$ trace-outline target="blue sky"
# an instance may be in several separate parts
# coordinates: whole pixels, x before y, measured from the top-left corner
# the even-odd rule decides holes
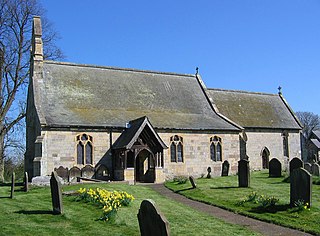
[[[185,0],[163,0],[159,1],[143,0],[53,0],[42,0],[43,7],[47,10],[47,15],[62,38],[57,42],[66,56],[66,61],[80,63],[180,73],[194,74],[197,66],[207,87],[270,93],[278,93],[277,87],[282,85],[282,92],[294,111],[310,111],[320,115],[320,108],[317,95],[320,87],[320,0],[314,0]]]

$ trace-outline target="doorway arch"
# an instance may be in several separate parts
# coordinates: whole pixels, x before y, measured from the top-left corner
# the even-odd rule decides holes
[[[154,183],[155,181],[155,164],[154,157],[153,153],[149,150],[147,149],[143,149],[138,153],[136,157],[135,176],[135,181],[139,182]]]
[[[265,169],[269,169],[269,162],[270,152],[267,147],[264,147],[261,152],[262,164],[262,168]]]

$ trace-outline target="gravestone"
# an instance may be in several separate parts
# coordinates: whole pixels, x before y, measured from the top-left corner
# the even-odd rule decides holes
[[[108,169],[104,164],[99,164],[101,165],[98,165],[96,169],[95,178],[101,180],[109,180],[110,178],[109,170]]]
[[[157,208],[155,204],[151,199],[147,199],[142,201],[138,214],[138,218],[141,236],[169,236],[170,234],[169,223],[165,217]]]
[[[91,165],[87,165],[81,169],[81,177],[88,178],[92,178],[94,176],[95,172],[94,167],[91,166]]]
[[[76,166],[72,167],[69,171],[69,178],[68,182],[77,182],[77,178],[80,177],[81,177],[81,170],[77,167]]]
[[[229,172],[230,165],[228,161],[226,160],[225,160],[222,165],[222,172],[221,176],[228,176]]]
[[[15,172],[12,173],[11,184],[11,191],[10,198],[12,199],[14,196],[15,180]]]
[[[238,162],[238,177],[239,187],[249,187],[250,185],[250,174],[249,161],[244,159],[243,159],[239,161]]]
[[[312,173],[312,165],[309,163],[304,163],[304,169],[307,170],[311,175]]]
[[[55,168],[54,171],[56,171],[57,175],[61,177],[63,180],[68,181],[69,175],[68,168],[64,168],[63,166],[58,167],[60,168]]]
[[[315,163],[313,163],[312,166],[312,175],[316,176],[320,176],[320,168],[319,164]]]
[[[294,158],[289,162],[289,166],[290,174],[291,176],[291,172],[295,169],[302,167],[303,167],[303,163],[301,159],[294,157],[296,158]]]
[[[207,178],[211,178],[211,170],[212,172],[211,167],[208,167],[207,170],[208,174],[207,172]]]
[[[273,158],[269,163],[269,177],[281,177],[282,173],[281,174],[282,170],[281,163],[277,158]]]
[[[196,185],[195,180],[193,176],[189,176],[189,180],[192,186],[192,188],[196,188]]]
[[[300,201],[298,200],[305,202],[303,203],[308,203],[308,207],[311,207],[312,189],[312,176],[309,172],[302,168],[298,168],[293,170],[290,176],[290,204],[293,208],[295,202]]]
[[[23,190],[26,192],[28,192],[29,188],[28,178],[28,174],[29,173],[25,172],[24,177],[24,185]]]
[[[61,214],[63,213],[63,209],[62,196],[61,184],[58,177],[57,173],[54,171],[51,176],[50,182],[51,192],[52,203],[53,209],[53,214]]]

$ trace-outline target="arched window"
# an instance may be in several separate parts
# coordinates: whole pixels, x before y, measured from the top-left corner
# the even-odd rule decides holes
[[[170,137],[171,144],[170,146],[171,162],[183,162],[183,138],[177,135]]]
[[[221,162],[222,160],[222,143],[221,138],[217,136],[214,136],[210,138],[210,156],[212,161],[219,162],[217,161]]]
[[[77,164],[83,165],[88,164],[93,164],[93,141],[92,137],[86,134],[80,134],[76,136],[77,148]]]
[[[283,143],[283,155],[287,157],[289,157],[289,147],[288,136],[289,136],[288,132],[284,132],[282,133]]]

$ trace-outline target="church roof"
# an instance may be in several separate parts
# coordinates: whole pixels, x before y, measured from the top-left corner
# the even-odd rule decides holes
[[[229,90],[213,89],[208,89],[207,92],[212,101],[213,104],[217,107],[218,111],[233,121],[245,128],[262,128],[285,129],[301,129],[301,127],[298,120],[289,106],[281,95],[275,94],[256,93],[250,92]]]
[[[198,79],[195,75],[179,74],[116,68],[43,61],[43,79],[33,81],[37,98],[38,97],[36,106],[39,114],[43,116],[40,120],[44,121],[44,125],[61,127],[68,126],[125,127],[126,123],[139,117],[146,116],[150,119],[155,128],[166,129],[209,130],[238,130],[238,128],[215,113],[207,99]]]

